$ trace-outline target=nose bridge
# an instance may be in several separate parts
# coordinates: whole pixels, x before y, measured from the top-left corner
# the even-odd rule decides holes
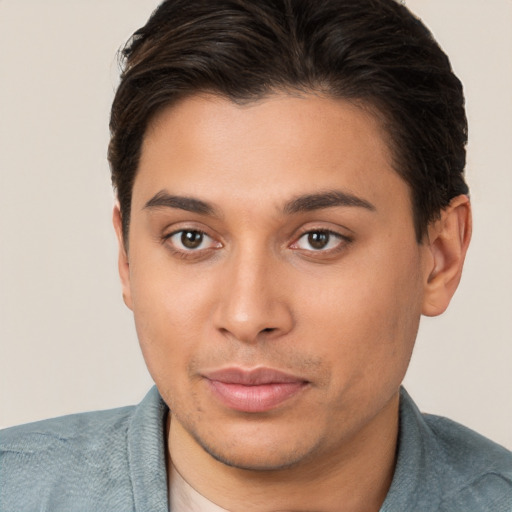
[[[223,275],[222,289],[217,306],[216,318],[217,328],[229,334],[240,341],[249,342],[255,341],[261,336],[276,336],[287,332],[291,329],[293,322],[291,309],[283,290],[279,288],[279,259],[270,252],[254,246],[254,244],[247,244],[232,253],[226,262]]]

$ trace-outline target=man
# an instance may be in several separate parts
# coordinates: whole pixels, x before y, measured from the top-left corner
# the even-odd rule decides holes
[[[421,314],[435,316],[445,311],[458,284],[471,232],[470,206],[464,177],[466,126],[461,85],[426,28],[394,0],[225,1],[170,1],[164,2],[124,50],[125,67],[112,109],[109,159],[118,200],[114,213],[124,300],[133,313],[143,354],[156,386],[138,407],[68,417],[11,429],[2,434],[0,510],[142,510],[322,511],[512,511],[512,454],[448,419],[421,415],[401,385],[411,355]]]

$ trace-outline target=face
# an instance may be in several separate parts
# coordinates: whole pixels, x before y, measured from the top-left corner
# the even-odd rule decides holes
[[[126,303],[133,311],[142,350],[150,372],[171,411],[172,420],[204,450],[225,463],[243,468],[272,469],[313,461],[347,449],[349,442],[396,418],[397,394],[411,355],[423,303],[427,269],[426,247],[416,242],[409,188],[393,169],[391,155],[377,121],[370,113],[347,102],[315,96],[295,97],[281,94],[244,106],[213,96],[194,96],[162,112],[149,127],[143,145],[139,169],[134,183],[128,255],[121,254],[121,272]]]

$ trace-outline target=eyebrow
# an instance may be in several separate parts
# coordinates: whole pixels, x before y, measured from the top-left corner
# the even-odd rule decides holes
[[[376,211],[375,206],[366,200],[349,193],[337,190],[331,190],[323,192],[301,195],[284,204],[283,212],[288,215],[312,211],[326,208],[337,207],[358,207],[366,209],[370,211]],[[203,215],[212,215],[219,216],[215,208],[209,203],[199,199],[191,197],[171,195],[167,191],[161,190],[145,203],[144,209],[169,208],[179,209]]]
[[[216,210],[212,205],[204,201],[191,197],[171,195],[167,191],[162,190],[145,203],[144,209],[165,208],[172,208],[179,209],[203,215],[216,215]]]
[[[337,190],[331,190],[323,192],[301,195],[286,203],[283,211],[287,214],[293,214],[307,212],[327,208],[340,206],[343,207],[358,207],[366,209],[370,211],[376,211],[375,206],[366,200],[349,193]]]

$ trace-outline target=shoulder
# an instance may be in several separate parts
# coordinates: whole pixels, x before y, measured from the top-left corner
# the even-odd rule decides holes
[[[398,440],[397,459],[392,483],[381,512],[395,512],[399,510],[411,510],[425,512],[512,512],[512,453],[506,449],[475,432],[451,420],[441,417],[422,413],[402,387],[400,398],[399,433]]]
[[[5,455],[16,453],[20,455],[24,454],[32,456],[39,455],[65,447],[68,452],[98,449],[101,444],[112,441],[111,437],[120,437],[126,430],[128,421],[133,407],[124,407],[124,408],[69,415],[8,428],[0,431],[0,454]]]
[[[167,484],[165,464],[165,421],[168,409],[154,386],[137,406],[71,415],[10,428],[0,431],[0,512],[28,512],[40,510],[50,510],[56,512],[99,512],[143,510],[162,511],[167,510]]]
[[[512,452],[466,427],[446,418],[424,414],[423,418],[435,444],[436,464],[439,477],[446,482],[441,504],[441,510],[451,511],[456,510],[477,510],[512,511]]]
[[[446,418],[422,413],[402,387],[400,402],[400,416],[397,460],[393,481],[382,511],[391,512],[398,510],[420,510],[424,512],[487,512],[512,512],[512,452],[468,428]]]
[[[10,428],[0,431],[0,477],[2,484],[0,491],[2,511],[13,510],[22,502],[25,510],[36,510],[41,503],[46,503],[50,508],[59,509],[60,497],[76,493],[78,503],[84,496],[84,485],[93,482],[97,491],[101,493],[102,487],[111,484],[114,478],[120,481],[127,477],[127,460],[126,437],[133,406],[117,409],[71,415],[37,422]]]
[[[446,457],[454,466],[467,467],[468,463],[474,468],[484,470],[488,469],[502,471],[510,476],[512,469],[512,452],[478,433],[456,422],[444,417],[427,414],[423,414],[424,421],[429,428]]]

